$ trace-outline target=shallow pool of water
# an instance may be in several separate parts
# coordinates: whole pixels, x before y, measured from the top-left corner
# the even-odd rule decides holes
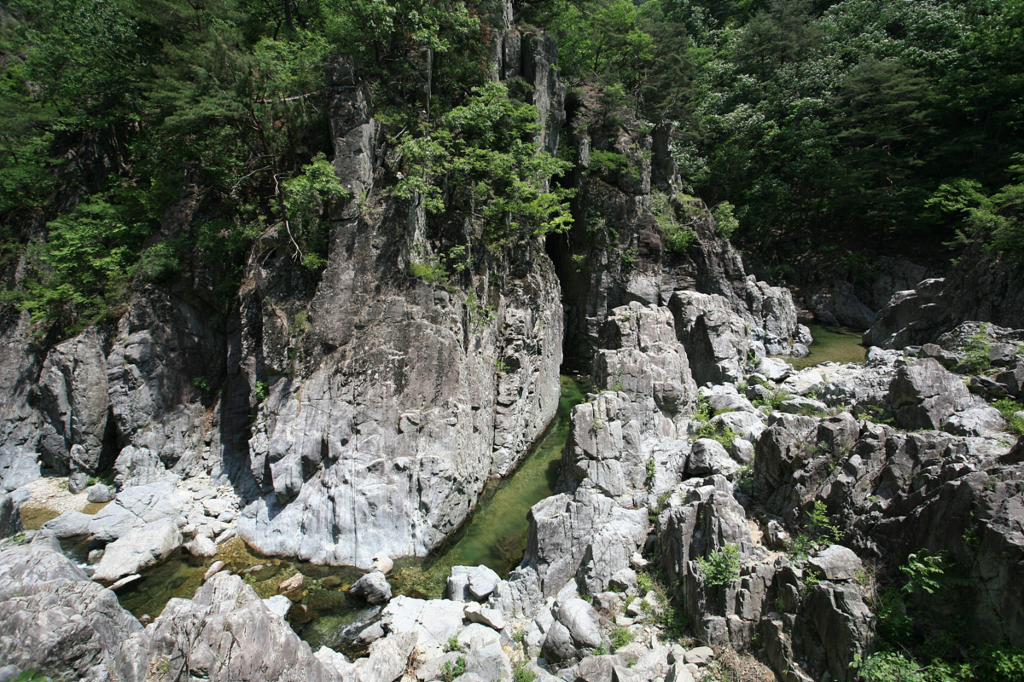
[[[488,482],[475,514],[439,551],[426,558],[398,558],[388,580],[395,594],[437,599],[443,595],[446,579],[453,565],[487,565],[504,577],[521,561],[527,545],[529,508],[552,493],[557,480],[561,454],[568,435],[570,410],[584,399],[588,384],[579,379],[562,375],[560,405],[555,420],[514,473],[504,480]],[[278,584],[300,571],[305,577],[300,606],[293,607],[287,618],[297,633],[315,649],[322,645],[352,653],[347,640],[380,610],[348,596],[345,591],[364,572],[350,567],[325,567],[294,560],[260,556],[236,538],[222,545],[216,557],[201,560],[179,549],[169,560],[144,574],[144,578],[118,591],[119,603],[135,615],[157,617],[171,598],[191,598],[202,584],[205,571],[216,560],[224,561],[228,570],[241,575],[263,599],[276,595]],[[83,561],[89,549],[85,543],[66,547],[66,552]]]
[[[783,358],[794,366],[798,370],[829,361],[840,363],[857,363],[865,361],[866,347],[862,345],[862,331],[841,327],[825,327],[814,325],[808,325],[814,340],[809,347],[810,353],[806,358]]]

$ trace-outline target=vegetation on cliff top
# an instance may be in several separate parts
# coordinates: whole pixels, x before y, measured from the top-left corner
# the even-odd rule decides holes
[[[285,248],[298,264],[316,270],[325,263],[330,205],[350,198],[323,181],[330,147],[323,66],[331,52],[348,52],[366,82],[391,155],[388,166],[403,175],[391,189],[400,196],[422,195],[432,212],[467,214],[485,226],[485,240],[500,245],[567,227],[570,192],[557,181],[569,163],[535,151],[530,86],[515,80],[506,88],[490,83],[487,68],[502,8],[497,0],[207,0],[10,0],[0,5],[0,109],[6,121],[0,143],[0,257],[6,265],[5,297],[63,335],[122,309],[131,282],[189,280],[189,286],[234,294],[248,248]],[[605,100],[653,124],[670,119],[685,193],[700,197],[738,226],[732,238],[781,274],[812,252],[856,275],[871,262],[863,253],[908,244],[918,253],[952,254],[941,245],[979,239],[998,255],[1015,260],[1024,257],[1019,156],[1023,151],[1024,0],[782,1],[778,0],[548,0],[513,4],[520,24],[539,26],[559,38],[559,74],[564,83],[600,90]],[[659,215],[684,251],[689,233],[663,209]],[[167,208],[176,202],[179,220],[164,221]]]

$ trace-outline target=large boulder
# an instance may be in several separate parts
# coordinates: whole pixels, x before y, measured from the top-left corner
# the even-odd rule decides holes
[[[954,413],[965,409],[971,405],[970,393],[959,377],[942,367],[935,359],[927,358],[910,362],[899,368],[890,386],[887,398],[894,410],[897,424],[905,429],[941,429],[944,421]]]
[[[379,571],[373,571],[361,577],[356,582],[350,589],[350,594],[364,599],[371,604],[379,604],[384,603],[391,599],[392,591],[383,573]]]
[[[183,674],[216,682],[261,682],[267,680],[280,680],[284,682],[336,682],[335,670],[326,667],[283,619],[269,611],[252,587],[245,584],[240,577],[223,572],[214,576],[199,589],[192,600],[171,599],[146,633],[149,637],[149,656],[154,666],[163,667],[178,675]]]
[[[0,551],[0,660],[20,671],[33,670],[52,679],[71,679],[95,682],[143,682],[148,671],[148,656],[145,649],[145,634],[139,622],[120,606],[114,593],[87,578],[83,571],[63,555],[58,542],[52,535],[40,533],[27,545],[6,544]]]
[[[93,578],[100,581],[114,582],[125,576],[138,573],[165,560],[174,550],[181,546],[183,538],[173,519],[166,518],[131,530],[106,547],[102,558],[95,568]]]
[[[23,528],[18,507],[11,495],[0,492],[0,539],[21,533]]]
[[[699,384],[736,382],[742,378],[749,351],[752,347],[751,326],[740,315],[731,308],[727,300],[721,296],[697,293],[692,291],[675,291],[669,302],[669,307],[674,316],[677,337],[685,348],[694,380]]]

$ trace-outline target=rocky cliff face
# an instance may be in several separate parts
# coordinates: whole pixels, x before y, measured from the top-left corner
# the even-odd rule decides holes
[[[574,226],[566,235],[549,239],[548,247],[562,282],[566,319],[566,360],[586,368],[602,346],[602,328],[612,309],[634,302],[666,306],[677,292],[686,292],[687,303],[702,295],[687,319],[681,319],[675,306],[677,335],[690,353],[691,368],[698,383],[722,379],[722,369],[711,367],[724,361],[734,367],[747,361],[747,355],[807,353],[801,346],[811,339],[798,325],[791,295],[784,288],[772,287],[745,272],[741,259],[717,228],[714,218],[701,202],[677,193],[680,183],[666,127],[649,130],[626,111],[607,106],[595,92],[575,96],[569,104],[566,141],[574,154],[577,168],[572,183],[578,192],[573,204]],[[706,353],[695,345],[694,326],[730,325],[729,349]],[[682,216],[692,236],[687,247],[673,251],[654,211]]]
[[[865,343],[882,347],[900,349],[908,346],[936,342],[941,335],[968,321],[986,322],[1014,329],[1024,328],[1024,291],[1019,273],[1007,263],[996,262],[979,246],[973,246],[945,277],[924,279],[903,290],[896,292],[880,311],[870,327],[864,334]]]
[[[327,268],[319,279],[298,268],[272,238],[261,239],[250,256],[236,308],[218,309],[198,294],[192,282],[165,287],[137,286],[127,313],[114,325],[93,328],[40,354],[21,317],[9,317],[5,335],[3,427],[0,467],[6,489],[21,487],[45,470],[70,476],[74,491],[85,487],[88,477],[114,466],[121,488],[152,483],[170,472],[186,478],[202,475],[232,486],[243,500],[236,530],[258,550],[329,563],[367,565],[378,551],[394,556],[425,554],[461,524],[473,508],[487,477],[508,475],[549,422],[557,407],[562,346],[562,317],[557,276],[540,243],[526,244],[514,253],[491,253],[482,247],[479,227],[467,222],[436,224],[416,201],[398,201],[388,192],[387,147],[374,121],[367,92],[346,60],[337,58],[326,67],[336,175],[354,199],[333,217]],[[557,54],[551,41],[505,27],[501,78],[523,77],[533,84],[543,126],[537,143],[557,146],[562,94],[553,66]],[[452,280],[431,284],[409,275],[411,260],[431,258],[443,239],[466,246],[471,267]],[[184,211],[177,201],[169,210],[166,233],[185,233],[196,206]]]

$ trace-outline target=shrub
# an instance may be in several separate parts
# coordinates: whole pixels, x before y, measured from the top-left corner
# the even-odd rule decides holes
[[[988,335],[986,332],[986,327],[983,326],[982,330],[971,335],[964,344],[962,349],[965,355],[964,363],[972,373],[977,374],[981,373],[990,368],[991,364],[988,355],[990,344]]]
[[[616,650],[627,645],[633,641],[635,636],[633,632],[624,627],[616,626],[612,631],[611,636],[611,640],[613,648]]]
[[[466,673],[466,658],[463,656],[459,656],[454,665],[450,661],[443,663],[440,673],[441,679],[445,682],[451,682]]]
[[[536,673],[533,671],[526,668],[524,663],[518,662],[513,669],[513,682],[533,682],[536,678]]]
[[[713,587],[729,585],[732,581],[739,577],[741,565],[738,548],[733,544],[729,544],[713,552],[706,558],[698,558],[698,567],[707,585]]]

